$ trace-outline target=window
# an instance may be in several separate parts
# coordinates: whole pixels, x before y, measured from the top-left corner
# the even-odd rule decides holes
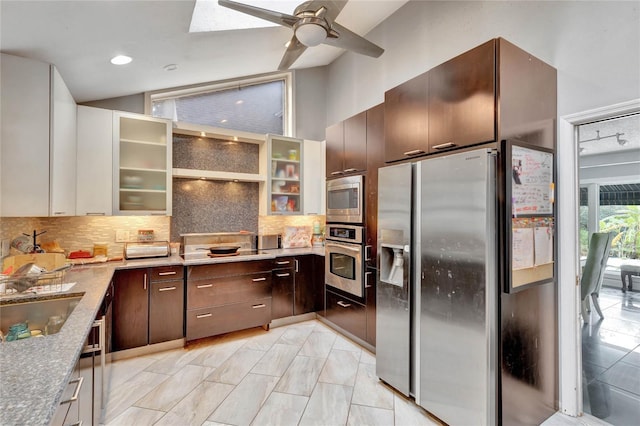
[[[265,134],[290,135],[292,127],[291,118],[291,81],[290,72],[265,77],[241,80],[232,82],[158,91],[147,94],[148,111],[152,116],[166,118],[176,121],[255,133]]]

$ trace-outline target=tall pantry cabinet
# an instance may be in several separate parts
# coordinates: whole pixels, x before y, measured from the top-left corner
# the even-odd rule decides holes
[[[1,118],[0,217],[26,217],[71,216],[75,214],[76,160],[76,103],[55,66],[38,61],[6,54],[1,55]]]

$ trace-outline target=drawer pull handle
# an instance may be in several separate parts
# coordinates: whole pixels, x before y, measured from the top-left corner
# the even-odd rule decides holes
[[[158,274],[159,276],[176,275],[177,272],[175,271],[170,271],[168,272],[161,272]]]
[[[213,316],[212,315],[211,313],[205,313],[207,314],[202,314],[196,315],[197,320],[198,319],[201,319],[209,317]]]
[[[440,144],[440,145],[433,146],[433,149],[439,150],[444,149],[451,148],[456,146],[457,145],[451,142],[447,142],[449,143]]]
[[[107,215],[103,212],[87,212],[86,215],[89,216],[104,216]]]
[[[170,287],[166,287],[160,288],[159,289],[160,292],[167,291],[176,290],[176,287],[174,286]]]
[[[264,277],[260,277],[262,278],[255,278],[251,280],[254,282],[266,281],[266,278]]]
[[[369,280],[369,277],[374,273],[370,272],[365,272],[365,288],[369,288],[373,287],[372,285],[368,284]]]
[[[69,384],[73,383],[77,383],[76,387],[72,396],[68,399],[60,402],[60,405],[68,404],[78,400],[79,395],[84,379],[82,376],[70,381],[69,380]]]
[[[345,308],[347,308],[351,306],[351,304],[343,302],[344,301],[338,301],[337,304],[342,307]]]
[[[345,169],[344,172],[345,173],[349,173],[357,171],[357,169],[353,168],[347,168],[349,169]]]
[[[289,261],[276,261],[276,264],[279,265],[287,265],[291,262]]]
[[[339,175],[343,174],[343,171],[336,171],[329,173],[333,176]]]
[[[425,153],[425,151],[417,149],[416,150],[408,151],[403,153],[403,155],[408,156],[413,156],[423,154]]]
[[[286,277],[290,276],[290,273],[276,273],[276,276],[279,277]]]
[[[202,285],[196,285],[197,289],[209,288],[213,287],[213,284],[206,284]]]
[[[266,307],[266,304],[256,304],[258,305],[253,305],[252,308],[255,309],[262,308]]]

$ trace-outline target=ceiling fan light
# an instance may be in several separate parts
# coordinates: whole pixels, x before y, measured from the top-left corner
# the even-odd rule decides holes
[[[326,39],[327,33],[324,27],[313,23],[307,23],[298,26],[295,30],[295,34],[297,39],[304,45],[308,47],[312,47],[316,46],[320,44]]]

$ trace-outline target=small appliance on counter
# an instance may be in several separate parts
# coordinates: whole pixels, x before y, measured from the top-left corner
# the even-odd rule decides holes
[[[158,257],[166,257],[170,256],[170,246],[168,241],[152,241],[148,242],[127,242],[124,246],[124,259],[136,259]]]
[[[256,235],[257,242],[256,246],[258,250],[262,250],[275,249],[281,248],[281,235],[277,234],[266,234],[262,235]]]

